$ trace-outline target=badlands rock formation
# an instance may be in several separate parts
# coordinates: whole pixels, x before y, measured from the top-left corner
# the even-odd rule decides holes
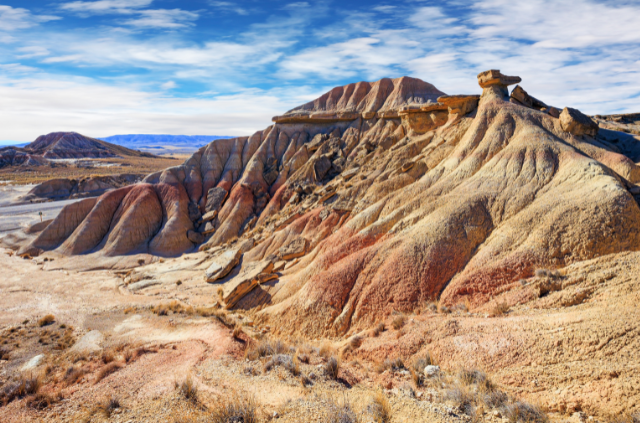
[[[153,157],[153,155],[133,150],[103,141],[72,132],[58,132],[40,136],[33,142],[23,148],[13,147],[7,147],[0,149],[0,167],[26,165],[33,166],[49,164],[48,159],[106,158],[127,156],[134,157]]]
[[[58,178],[49,180],[37,185],[32,189],[23,197],[18,199],[17,202],[32,202],[52,200],[59,200],[71,198],[79,198],[91,196],[98,196],[111,189],[118,188],[138,182],[143,178],[139,175],[131,174],[119,174],[121,175],[101,176],[95,176],[79,179]]]
[[[408,77],[353,84],[333,89],[318,99],[274,118],[275,124],[248,137],[217,140],[202,148],[183,164],[148,176],[142,183],[111,191],[96,199],[88,199],[68,207],[19,253],[35,255],[47,250],[63,255],[90,255],[94,263],[112,256],[139,253],[173,257],[197,249],[209,253],[209,269],[202,277],[221,285],[222,300],[228,308],[262,306],[261,316],[277,321],[284,332],[301,330],[309,334],[343,334],[351,328],[363,328],[395,310],[409,310],[426,301],[440,299],[441,304],[478,306],[514,286],[540,268],[554,268],[612,253],[640,249],[640,210],[637,200],[640,171],[636,163],[640,149],[637,142],[613,143],[610,135],[577,110],[551,108],[518,87],[510,95],[508,87],[521,81],[492,69],[477,76],[483,94],[445,95],[428,83]]]

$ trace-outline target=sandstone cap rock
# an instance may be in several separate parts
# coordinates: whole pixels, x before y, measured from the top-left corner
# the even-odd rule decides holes
[[[521,82],[521,78],[517,76],[508,76],[504,75],[498,70],[489,70],[479,73],[477,77],[479,85],[483,88],[487,88],[494,85],[498,85],[507,86],[519,83]]]
[[[458,114],[463,115],[468,113],[477,108],[480,97],[480,95],[446,95],[438,98],[438,103],[441,103],[447,106],[450,114]]]

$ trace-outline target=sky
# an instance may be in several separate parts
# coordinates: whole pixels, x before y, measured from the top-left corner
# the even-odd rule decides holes
[[[481,93],[475,76],[486,69],[500,69],[504,74],[521,76],[523,86],[530,94],[555,107],[573,106],[589,114],[640,112],[640,1],[547,0],[319,1],[242,0],[238,1],[196,0],[0,0],[0,140],[25,142],[52,131],[74,131],[96,137],[131,133],[204,135],[248,135],[271,124],[271,117],[311,100],[335,86],[361,81],[408,75],[426,80],[448,94]]]

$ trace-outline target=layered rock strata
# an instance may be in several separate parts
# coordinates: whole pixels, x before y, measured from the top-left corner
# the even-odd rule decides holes
[[[61,254],[91,254],[95,261],[105,256],[138,253],[172,256],[198,249],[211,253],[207,279],[221,284],[223,301],[229,309],[244,303],[263,307],[258,317],[277,321],[282,331],[303,331],[309,334],[341,334],[364,327],[396,310],[411,310],[427,301],[439,299],[445,305],[465,303],[473,307],[490,300],[494,295],[519,286],[519,280],[532,274],[538,267],[553,268],[607,254],[640,249],[640,209],[632,191],[640,173],[632,159],[640,152],[637,144],[611,144],[600,131],[581,131],[544,111],[509,101],[502,88],[516,80],[492,72],[482,77],[483,95],[445,96],[429,84],[409,78],[355,84],[335,90],[284,115],[290,120],[275,118],[276,124],[251,136],[217,140],[202,148],[183,164],[146,177],[142,184],[122,188],[64,210],[23,252],[54,251]],[[356,119],[326,119],[314,122],[314,113],[358,112]],[[438,111],[437,117],[426,122],[412,121],[409,116]],[[187,233],[198,230],[206,239],[199,247]],[[236,264],[237,250],[243,252]]]

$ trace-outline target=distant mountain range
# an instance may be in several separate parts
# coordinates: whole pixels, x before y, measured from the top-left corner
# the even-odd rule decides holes
[[[233,136],[205,135],[163,135],[141,134],[129,134],[127,135],[117,135],[100,138],[102,140],[129,148],[151,152],[160,153],[165,153],[172,152],[176,153],[183,152],[192,152],[216,139],[227,138],[233,138]]]

